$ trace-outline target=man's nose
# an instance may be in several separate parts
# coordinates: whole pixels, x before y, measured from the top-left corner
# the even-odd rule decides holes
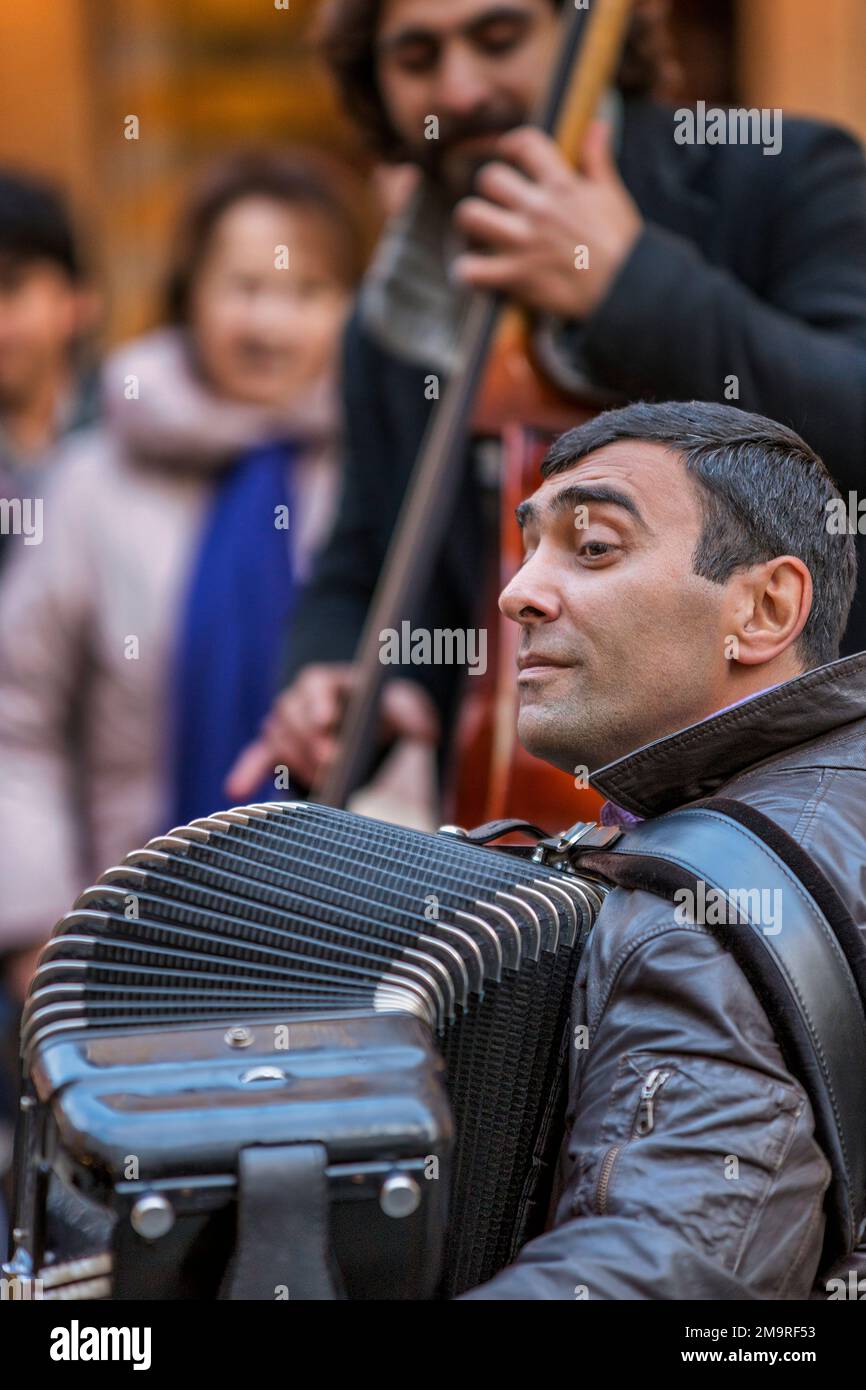
[[[555,620],[561,614],[561,602],[556,588],[544,572],[540,564],[533,559],[525,563],[506,586],[499,597],[499,607],[502,613],[513,621],[524,626],[541,625]]]
[[[475,55],[466,46],[456,43],[447,47],[440,60],[437,87],[437,100],[443,114],[465,118],[484,105],[489,97],[490,85],[483,66]]]

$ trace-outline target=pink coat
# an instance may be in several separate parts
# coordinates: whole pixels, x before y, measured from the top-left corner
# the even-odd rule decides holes
[[[110,359],[105,372],[105,424],[67,444],[45,487],[43,538],[39,545],[17,544],[0,589],[0,950],[39,943],[85,884],[129,851],[165,829],[168,789],[166,695],[170,653],[184,585],[215,475],[249,446],[274,437],[291,437],[302,446],[295,474],[291,540],[299,578],[305,578],[315,546],[330,522],[336,498],[337,408],[334,382],[322,380],[301,405],[281,416],[212,397],[191,371],[183,341],[175,331],[165,330],[129,345]]]

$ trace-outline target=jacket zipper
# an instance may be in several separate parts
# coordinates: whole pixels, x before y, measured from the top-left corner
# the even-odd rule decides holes
[[[626,1144],[636,1138],[643,1137],[652,1132],[655,1121],[655,1097],[672,1073],[656,1067],[648,1073],[641,1090],[639,1103],[630,1139],[616,1144],[607,1151],[602,1161],[596,1190],[595,1211],[600,1215],[605,1213],[609,1186],[619,1154]]]

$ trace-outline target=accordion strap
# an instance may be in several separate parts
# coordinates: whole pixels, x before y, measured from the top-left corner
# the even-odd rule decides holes
[[[238,1166],[236,1245],[218,1296],[222,1300],[331,1300],[337,1297],[329,1270],[328,1196],[325,1169],[327,1154],[323,1145],[315,1143],[250,1147],[240,1150]]]
[[[846,1255],[854,1248],[866,1205],[866,952],[860,933],[838,893],[808,854],[777,824],[748,804],[722,798],[712,798],[627,829],[603,849],[577,842],[568,855],[574,869],[595,871],[619,886],[644,889],[673,900],[676,891],[690,888],[705,903],[712,889],[715,902],[725,904],[724,926],[707,921],[739,964],[762,1003],[791,1070],[803,1084],[814,1110],[817,1139],[832,1165],[823,1264]],[[760,908],[754,911],[756,889],[758,903],[766,903],[765,892],[783,891],[784,925],[762,925]]]
[[[545,840],[550,833],[531,822],[519,819],[511,818],[491,821],[469,830],[456,826],[442,826],[439,833],[450,834],[476,845],[483,847],[504,836],[517,833],[524,834],[536,840]]]

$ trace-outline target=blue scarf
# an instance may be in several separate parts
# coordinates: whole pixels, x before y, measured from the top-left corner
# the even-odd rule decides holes
[[[225,808],[224,780],[242,747],[255,737],[277,691],[287,627],[297,597],[289,545],[291,530],[277,528],[278,508],[291,507],[290,487],[294,453],[290,445],[270,444],[248,451],[219,483],[205,522],[179,621],[171,697],[173,738],[171,752],[171,825],[178,825]],[[270,780],[252,800],[272,800],[278,797]]]

